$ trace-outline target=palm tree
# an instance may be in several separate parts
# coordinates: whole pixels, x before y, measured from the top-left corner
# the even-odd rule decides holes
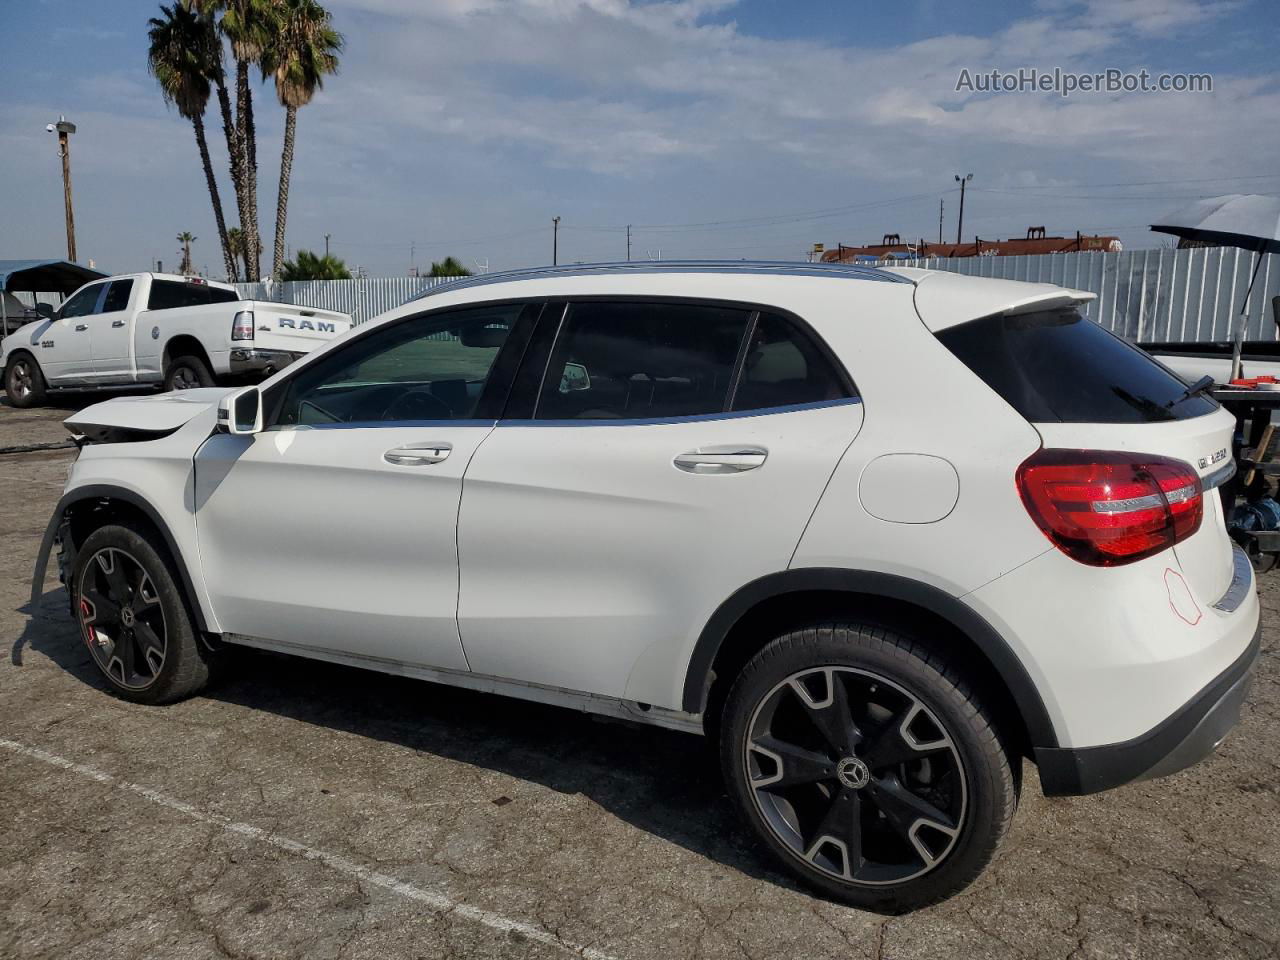
[[[471,276],[472,272],[453,256],[447,256],[441,261],[432,263],[429,277],[452,277]]]
[[[321,256],[301,248],[292,262],[287,260],[282,263],[277,279],[283,281],[351,279],[351,275],[343,261],[336,257],[328,254]]]
[[[218,30],[229,40],[236,65],[236,113],[233,127],[229,101],[224,88],[219,87],[219,98],[231,162],[232,176],[236,186],[241,225],[245,232],[247,247],[245,253],[247,280],[257,280],[260,275],[260,236],[257,217],[257,189],[256,136],[249,79],[250,67],[259,63],[272,30],[272,9],[280,0],[183,0],[186,5],[211,16],[221,14],[217,21]]]
[[[329,13],[314,0],[278,0],[274,9],[274,30],[263,51],[262,68],[264,77],[273,75],[278,99],[287,112],[280,168],[274,249],[273,273],[279,274],[285,257],[285,235],[288,195],[295,141],[297,110],[311,101],[317,90],[322,87],[324,75],[336,73],[343,37],[332,28]]]
[[[233,281],[237,278],[235,261],[230,251],[217,182],[212,167],[205,133],[203,116],[210,96],[210,77],[221,76],[221,45],[210,18],[175,5],[170,7],[160,6],[162,17],[149,19],[148,69],[159,83],[164,101],[175,106],[180,114],[192,123],[211,200],[228,275]]]
[[[195,272],[192,265],[191,258],[191,244],[198,238],[188,231],[183,231],[177,237],[178,242],[183,245],[182,255],[182,259],[179,272],[185,276],[191,275]]]

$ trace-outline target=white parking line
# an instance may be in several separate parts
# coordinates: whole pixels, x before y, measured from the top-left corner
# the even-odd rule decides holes
[[[15,741],[0,738],[0,746],[16,754],[31,758],[121,790],[128,791],[190,818],[321,863],[335,870],[425,905],[438,912],[456,915],[503,933],[518,933],[532,941],[564,950],[590,960],[615,960],[604,952],[567,941],[540,927],[462,903],[443,893],[428,890],[375,871],[343,856],[318,849],[219,814],[203,811],[187,803],[154,790],[119,778],[103,771]]]

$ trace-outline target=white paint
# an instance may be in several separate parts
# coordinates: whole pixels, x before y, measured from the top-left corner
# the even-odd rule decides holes
[[[589,960],[615,960],[609,954],[565,940],[540,927],[462,903],[443,893],[425,889],[373,870],[346,857],[315,848],[246,823],[236,821],[219,814],[208,812],[160,792],[122,779],[100,770],[12,740],[0,739],[0,746],[12,752],[139,796],[197,821],[219,827],[227,832],[316,861],[365,883],[385,889],[407,899],[421,903],[438,912],[456,915],[503,933],[517,933],[532,941],[578,955]]]
[[[878,457],[867,464],[860,479],[859,496],[863,507],[872,516],[888,522],[920,524],[937,522],[948,516],[955,507],[959,497],[959,478],[954,466],[944,458],[914,453],[892,453]]]

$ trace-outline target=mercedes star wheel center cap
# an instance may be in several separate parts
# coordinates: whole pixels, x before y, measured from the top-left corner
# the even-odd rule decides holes
[[[837,766],[836,771],[838,779],[844,786],[856,789],[860,789],[868,784],[870,780],[870,771],[866,764],[861,760],[855,757],[848,757],[841,760]]]

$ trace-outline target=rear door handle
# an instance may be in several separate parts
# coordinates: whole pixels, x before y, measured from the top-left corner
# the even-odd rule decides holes
[[[406,444],[386,451],[383,456],[386,462],[396,465],[407,466],[423,466],[438,463],[446,459],[452,450],[451,443],[440,441],[427,441]]]
[[[125,326],[126,321],[122,319],[118,319],[113,321],[111,325],[113,328],[117,328]]]
[[[701,448],[676,456],[673,461],[674,466],[682,471],[701,475],[721,475],[739,473],[759,468],[765,463],[768,453],[766,449],[759,447],[716,446]]]

